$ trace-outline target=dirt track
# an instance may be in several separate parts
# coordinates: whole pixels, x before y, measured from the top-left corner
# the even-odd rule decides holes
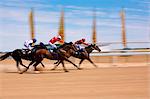
[[[148,66],[128,67],[111,67],[95,68],[90,65],[86,64],[82,65],[85,69],[81,70],[77,70],[73,67],[68,64],[69,65],[65,67],[68,67],[70,72],[66,73],[65,73],[60,69],[59,69],[55,71],[50,71],[46,69],[46,71],[41,71],[41,73],[37,74],[29,72],[24,74],[18,74],[16,71],[15,65],[13,62],[11,66],[15,68],[13,68],[8,70],[7,71],[5,67],[5,72],[0,72],[1,85],[0,89],[1,93],[1,97],[0,99],[150,99],[149,92],[150,92],[149,79],[149,72]],[[6,66],[9,64],[0,64],[0,66],[4,65]]]

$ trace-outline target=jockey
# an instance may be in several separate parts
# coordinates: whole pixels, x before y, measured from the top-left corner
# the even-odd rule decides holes
[[[77,47],[79,50],[80,52],[82,49],[80,45],[83,44],[87,46],[89,45],[89,44],[85,42],[85,38],[81,38],[83,39],[78,40],[74,43]]]
[[[34,39],[28,40],[27,39],[24,43],[24,45],[27,49],[32,50],[30,49],[34,46],[31,46],[37,41],[34,37]]]
[[[58,37],[53,37],[53,38],[49,40],[49,44],[50,44],[52,50],[58,49],[56,48],[58,47],[54,44],[58,41],[63,41],[60,39],[62,39],[60,35],[56,36]]]
[[[83,44],[88,46],[90,44],[86,43],[85,42],[85,38],[82,38],[82,39],[75,42],[75,44]]]

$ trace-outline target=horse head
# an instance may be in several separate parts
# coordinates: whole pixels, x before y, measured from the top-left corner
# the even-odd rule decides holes
[[[73,43],[72,42],[66,43],[66,41],[63,45],[63,49],[65,50],[69,50],[72,49],[73,51],[77,51],[77,49]]]
[[[100,52],[102,50],[95,44],[91,44],[90,46],[94,49],[92,50],[96,50]]]

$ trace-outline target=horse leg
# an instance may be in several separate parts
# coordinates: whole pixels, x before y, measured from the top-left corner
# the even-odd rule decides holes
[[[20,63],[22,66],[27,68],[27,66],[25,66],[22,62],[22,60],[20,60]]]
[[[65,68],[64,64],[64,61],[60,61],[62,64],[63,68],[65,72],[70,72]]]
[[[21,70],[19,66],[19,61],[16,61],[16,64],[18,71],[22,71]]]
[[[45,68],[44,64],[41,62],[40,62],[43,67]]]
[[[29,63],[31,64],[28,65],[28,67],[26,67],[26,69],[19,73],[22,74],[28,70],[29,68],[35,61],[33,61]]]
[[[87,60],[91,63],[97,68],[99,67],[95,64],[94,63],[90,58],[87,58]]]
[[[58,64],[60,61],[58,59],[58,61],[53,64]]]
[[[82,68],[80,68],[75,64],[66,58],[63,59],[65,60],[72,64],[78,69],[80,70]]]
[[[40,62],[41,64],[41,61],[37,62],[33,65],[35,70],[33,71],[38,71],[36,67]]]
[[[81,59],[79,63],[79,68],[81,64],[85,59]]]
[[[58,62],[57,60],[57,65],[53,66],[55,67],[50,70],[55,70],[61,62],[60,59]]]

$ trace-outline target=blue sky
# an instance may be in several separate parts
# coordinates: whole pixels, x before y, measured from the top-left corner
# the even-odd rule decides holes
[[[8,51],[13,50],[17,48],[23,48],[23,44],[25,40],[30,39],[29,21],[28,16],[31,8],[34,8],[35,22],[35,30],[36,34],[35,35],[39,42],[41,41],[48,44],[49,39],[58,34],[58,30],[60,17],[61,8],[64,7],[65,15],[65,35],[66,41],[74,41],[84,37],[89,43],[91,42],[92,28],[92,20],[93,8],[96,8],[97,20],[97,42],[121,42],[121,22],[119,14],[123,6],[126,12],[126,23],[127,41],[132,42],[146,42],[150,41],[150,0],[0,0],[0,20],[1,18],[0,25],[0,51]],[[150,44],[146,43],[145,44],[128,44],[128,47],[149,47]],[[110,45],[114,48],[122,48],[121,44],[117,45]]]

